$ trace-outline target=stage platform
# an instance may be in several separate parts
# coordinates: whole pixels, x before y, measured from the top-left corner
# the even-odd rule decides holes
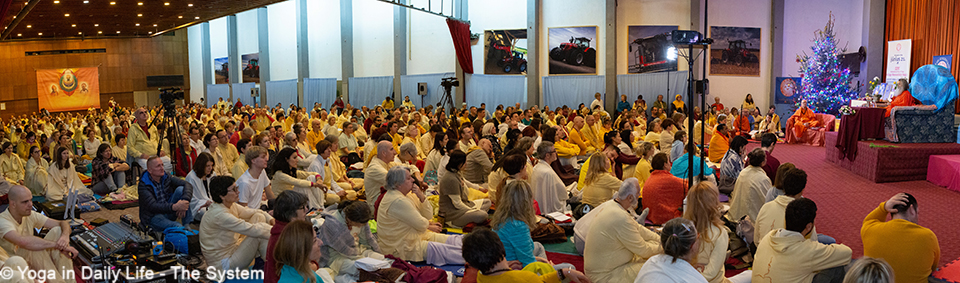
[[[960,155],[960,144],[954,143],[892,143],[884,140],[866,141],[857,141],[858,152],[855,160],[841,159],[840,150],[836,147],[838,140],[838,132],[827,132],[825,138],[826,153],[825,157],[826,161],[836,164],[856,174],[876,183],[918,180],[926,180],[928,164],[930,155]]]

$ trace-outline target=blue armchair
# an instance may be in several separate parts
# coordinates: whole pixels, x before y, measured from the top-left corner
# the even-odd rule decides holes
[[[957,142],[957,134],[958,129],[954,125],[955,100],[948,102],[939,112],[935,109],[925,109],[922,107],[895,107],[891,114],[891,119],[895,126],[896,139],[903,143],[950,143]]]

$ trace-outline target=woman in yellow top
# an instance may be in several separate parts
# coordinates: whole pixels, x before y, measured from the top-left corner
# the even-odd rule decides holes
[[[571,282],[587,283],[591,282],[583,273],[571,268],[556,270],[549,264],[540,262],[534,262],[519,270],[518,264],[506,261],[506,254],[504,246],[497,233],[487,228],[479,228],[462,238],[462,252],[464,260],[479,271],[476,278],[476,282],[481,283],[491,282],[506,283],[525,283],[534,282],[559,283],[564,280]]]
[[[672,107],[674,112],[687,113],[684,102],[682,101],[682,97],[679,93],[675,96],[675,100],[672,103]]]
[[[394,107],[394,102],[391,96],[387,96],[381,105],[386,109],[393,109]]]
[[[650,122],[650,124],[647,128],[649,131],[643,140],[654,144],[654,146],[659,147],[660,138],[662,130],[661,123],[661,118],[657,118]]]
[[[0,154],[0,173],[7,179],[12,182],[22,185],[24,184],[25,169],[23,160],[18,155],[14,153],[12,142],[6,142],[2,144],[2,154]]]
[[[616,178],[612,172],[610,158],[603,153],[595,153],[590,158],[589,168],[586,169],[586,173],[584,181],[585,185],[582,192],[582,202],[590,205],[596,207],[608,200],[612,199],[613,195],[618,191],[623,181]]]
[[[636,148],[637,156],[641,157],[640,161],[637,163],[633,177],[637,179],[639,183],[640,189],[639,197],[643,198],[642,197],[642,189],[646,180],[650,177],[652,170],[651,160],[656,151],[653,143],[647,142],[643,142]]]
[[[752,111],[757,108],[756,107],[753,99],[751,94],[748,93],[746,96],[744,101],[741,106],[741,110],[745,110],[744,109]]]

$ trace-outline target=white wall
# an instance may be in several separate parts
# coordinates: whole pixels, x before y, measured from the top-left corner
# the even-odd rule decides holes
[[[225,17],[216,19],[209,21],[210,37],[211,60],[215,60],[217,58],[228,57],[227,34],[227,22]],[[213,61],[206,63],[214,66],[212,70],[216,70]],[[212,78],[211,82],[216,83]],[[230,69],[233,69],[232,65]]]
[[[456,53],[445,18],[418,11],[403,9],[407,16],[407,33],[408,37],[407,44],[407,52],[405,56],[407,60],[407,75],[454,72],[456,68]],[[418,7],[428,7],[428,0],[409,0],[408,4]],[[438,12],[440,7],[431,7]],[[449,1],[444,5],[449,7]],[[450,8],[444,7],[449,12]]]
[[[772,10],[771,1],[757,0],[725,0],[722,5],[712,2],[709,8],[709,26],[761,27],[761,51],[759,57],[760,73],[759,77],[741,76],[728,76],[708,75],[710,82],[710,94],[707,99],[708,103],[713,103],[713,97],[719,96],[723,104],[728,107],[739,107],[747,93],[751,93],[756,105],[762,109],[766,109],[771,101],[771,57],[773,45],[771,41]],[[744,7],[750,7],[749,12],[745,11]],[[797,11],[786,10],[786,13],[792,13]],[[795,35],[785,34],[787,37]]]
[[[258,23],[257,9],[245,11],[237,14],[238,47],[240,56],[247,54],[259,52]]]
[[[551,0],[542,2],[542,22],[540,26],[541,35],[538,49],[540,61],[539,67],[541,76],[549,76],[549,50],[554,47],[549,45],[549,28],[585,26],[597,26],[597,35],[590,43],[597,51],[596,65],[597,75],[602,75],[606,64],[605,52],[606,44],[605,40],[606,36],[605,25],[606,1],[600,0],[585,1],[581,0]]]
[[[394,76],[393,40],[393,10],[396,5],[370,0],[353,0],[354,73],[354,77]]]
[[[340,0],[329,0],[327,1],[307,1],[308,17],[307,25],[308,33],[309,60],[310,70],[310,77],[315,78],[333,78],[342,79],[340,4]]]
[[[863,0],[807,0],[805,1],[785,1],[782,71],[784,76],[798,77],[800,64],[796,60],[797,55],[802,54],[812,55],[811,47],[813,43],[815,31],[823,29],[827,22],[831,11],[835,17],[834,28],[839,48],[847,47],[846,53],[856,52],[861,45],[862,37]],[[796,13],[790,11],[805,11],[802,13]]]
[[[482,1],[474,0],[468,2],[469,8],[469,16],[471,23],[471,33],[476,33],[480,34],[480,38],[471,47],[474,71],[475,74],[484,74],[484,58],[485,54],[484,45],[486,41],[484,31],[489,30],[522,29],[527,29],[527,8],[526,1],[506,0],[484,0]]]
[[[189,67],[190,95],[191,101],[199,103],[201,98],[203,98],[204,89],[203,76],[203,64],[204,64],[202,56],[202,35],[200,25],[195,25],[187,28],[188,38],[188,55]]]
[[[270,56],[269,60],[270,76],[270,80],[279,80],[294,79],[298,78],[297,63],[296,18],[296,7],[295,2],[290,1],[287,1],[267,6]]]
[[[628,34],[629,26],[647,25],[660,26],[672,26],[676,25],[680,30],[686,30],[690,29],[690,1],[664,0],[619,0],[617,10],[617,74],[628,74],[628,57],[636,55],[629,52],[628,43]],[[680,56],[677,61],[678,65],[678,70],[687,70],[687,61]]]

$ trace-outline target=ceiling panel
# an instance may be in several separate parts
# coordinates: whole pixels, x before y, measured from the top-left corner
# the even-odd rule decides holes
[[[27,14],[4,40],[61,39],[109,37],[147,37],[228,15],[280,2],[284,0],[34,0],[39,1]],[[25,2],[16,2],[11,5],[7,16],[0,21],[7,30],[18,14],[29,4]]]

